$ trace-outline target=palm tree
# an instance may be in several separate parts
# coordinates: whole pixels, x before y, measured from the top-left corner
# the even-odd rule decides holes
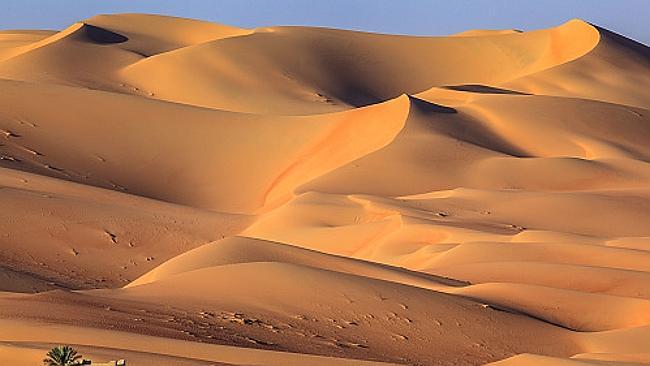
[[[78,354],[75,349],[71,347],[66,345],[67,346],[57,346],[53,348],[47,353],[47,357],[43,361],[44,366],[76,366],[82,364],[80,360],[82,356]]]

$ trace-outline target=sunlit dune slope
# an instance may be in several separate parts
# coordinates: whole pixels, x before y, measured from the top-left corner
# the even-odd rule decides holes
[[[432,289],[460,286],[466,283],[453,280],[383,265],[376,263],[357,260],[341,256],[334,256],[287,245],[244,237],[232,237],[223,240],[207,244],[178,256],[160,265],[150,272],[130,283],[127,287],[135,286],[154,282],[175,275],[200,269],[222,265],[255,262],[269,262],[276,261],[357,275]]]
[[[1,166],[14,168],[192,206],[230,212],[252,212],[282,203],[289,198],[294,187],[388,144],[401,129],[409,109],[408,97],[403,96],[381,104],[343,112],[312,117],[283,117],[254,115],[206,109],[130,96],[61,86],[11,81],[0,81],[5,91],[0,97],[0,131],[3,141]],[[32,108],[30,101],[33,96],[42,101],[38,108]]]
[[[476,82],[483,84],[499,83],[574,59],[589,51],[599,41],[596,29],[580,21],[572,21],[555,29],[494,37],[489,39],[429,37],[406,37],[299,27],[276,27],[260,29],[248,36],[214,41],[145,59],[125,68],[122,73],[129,82],[156,93],[161,98],[217,108],[269,113],[301,113],[318,112],[364,105],[395,97],[403,93],[415,93],[436,85],[452,85]],[[152,74],[156,76],[156,89],[148,85]],[[217,80],[220,88],[216,89],[206,80]],[[243,93],[250,95],[251,99],[238,98]],[[208,79],[197,77],[204,73],[210,75]],[[401,57],[416,53],[417,57]]]
[[[127,38],[121,47],[140,54],[146,57],[176,49],[216,40],[248,34],[252,31],[230,26],[184,18],[180,18],[165,16],[138,14],[112,14],[110,15],[99,15],[83,21],[87,24],[104,29],[122,35]]]
[[[650,94],[648,90],[650,79],[648,72],[650,65],[650,52],[647,46],[626,38],[603,28],[596,27],[600,35],[600,40],[594,49],[583,56],[565,64],[536,73],[528,75],[504,84],[505,87],[510,87],[525,92],[592,99],[646,108],[650,105]]]
[[[130,365],[493,365],[647,365],[650,333],[650,77],[649,47],[579,19],[552,28],[532,31],[476,30],[445,37],[410,37],[311,27],[270,26],[250,30],[196,20],[144,14],[111,14],[81,20],[60,31],[0,30],[0,364],[33,365],[54,344],[72,344],[95,362],[126,357]]]
[[[0,168],[0,198],[2,205],[0,228],[0,241],[2,245],[0,269],[0,291],[30,292],[64,288],[76,289],[87,288],[121,287],[168,259],[207,242],[235,234],[252,221],[247,217],[206,211],[167,203],[8,169]]]
[[[0,297],[0,308],[6,316],[15,317],[18,308],[23,319],[43,319],[49,322],[65,322],[66,315],[73,311],[85,328],[106,328],[106,321],[115,325],[114,329],[138,334],[222,344],[342,357],[390,361],[398,363],[427,364],[447,354],[451,361],[481,363],[505,357],[514,353],[533,352],[567,356],[578,350],[571,343],[569,332],[537,320],[500,311],[466,299],[432,291],[363,277],[277,261],[218,265],[187,272],[147,284],[120,290],[105,290],[74,294],[56,293]],[[38,304],[57,304],[56,308],[43,312]],[[522,337],[527,339],[515,346]]]
[[[41,31],[33,30],[35,31],[21,30],[2,30],[0,33],[0,61],[18,53],[23,47],[31,45],[56,33],[55,31]]]

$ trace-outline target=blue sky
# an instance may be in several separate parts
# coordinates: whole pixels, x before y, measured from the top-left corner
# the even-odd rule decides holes
[[[446,1],[426,0],[261,0],[81,0],[0,0],[0,29],[62,29],[76,21],[101,13],[140,12],[162,14],[201,19],[243,27],[253,27],[273,25],[308,25],[401,34],[428,35],[445,35],[469,29],[500,29],[513,28],[525,30],[545,28],[560,24],[571,18],[581,18],[650,45],[650,0],[450,0]]]

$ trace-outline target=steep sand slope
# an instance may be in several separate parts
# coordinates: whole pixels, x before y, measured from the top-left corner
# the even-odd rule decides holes
[[[650,66],[650,52],[647,46],[640,44],[602,28],[596,27],[600,34],[600,41],[595,48],[584,56],[562,65],[517,79],[503,85],[530,93],[586,98],[647,108],[650,103],[650,93],[647,88],[650,83],[650,76],[647,71]]]
[[[11,81],[0,81],[5,92],[0,96],[0,131],[3,145],[0,166],[24,170],[186,205],[223,211],[248,213],[280,204],[289,198],[294,187],[388,144],[403,126],[408,110],[408,98],[404,96],[374,106],[314,117],[282,117],[245,114],[206,109],[118,94],[60,86]],[[33,108],[32,98],[39,98],[39,108]],[[184,184],[173,184],[180,179]]]
[[[2,30],[0,33],[0,59],[4,60],[18,53],[23,47],[31,45],[56,33],[53,31],[39,31],[35,30],[31,31],[27,30]]]
[[[306,27],[238,28],[188,19],[138,14],[92,16],[61,31],[0,31],[0,267],[0,362],[32,366],[53,344],[72,344],[97,361],[127,357],[130,365],[383,365],[625,365],[650,364],[647,341],[650,336],[650,56],[648,47],[583,21],[573,20],[554,28],[534,31],[470,31],[448,37],[409,37]]]

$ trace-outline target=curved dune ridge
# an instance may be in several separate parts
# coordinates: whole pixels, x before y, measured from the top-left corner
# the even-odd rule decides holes
[[[274,26],[246,29],[195,20],[144,14],[114,14],[82,20],[61,31],[0,30],[0,280],[0,364],[35,365],[53,344],[71,344],[96,361],[126,358],[131,365],[205,365],[648,365],[650,331],[650,52],[647,46],[578,19],[545,30],[473,30],[446,37],[410,37],[321,28]]]

